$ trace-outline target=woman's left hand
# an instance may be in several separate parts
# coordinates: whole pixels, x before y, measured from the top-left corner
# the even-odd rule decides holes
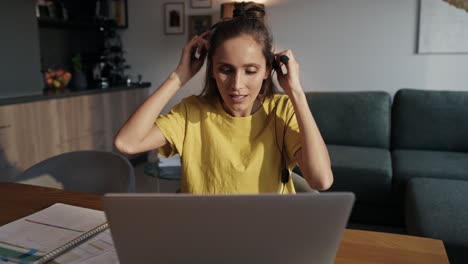
[[[277,77],[278,82],[288,96],[292,96],[293,91],[303,91],[300,83],[299,72],[299,65],[295,59],[292,51],[289,49],[275,54],[276,58],[274,68],[276,69]],[[280,61],[280,56],[285,55],[290,59],[285,63]],[[286,67],[287,71],[286,73],[283,73],[281,69],[282,67]]]

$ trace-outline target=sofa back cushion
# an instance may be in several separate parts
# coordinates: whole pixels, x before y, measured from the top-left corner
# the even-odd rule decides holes
[[[448,151],[468,151],[468,92],[462,91],[435,91],[406,89],[402,89],[397,92],[394,99],[392,119],[392,149],[412,149],[425,150]]]
[[[373,91],[367,92],[310,92],[306,93],[307,100],[310,108],[326,144],[356,146],[386,148],[390,148],[390,126],[391,104],[391,97],[387,92]]]

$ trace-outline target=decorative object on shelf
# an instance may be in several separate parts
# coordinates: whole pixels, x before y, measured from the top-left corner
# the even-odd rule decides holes
[[[420,0],[418,31],[418,40],[417,53],[422,54],[432,54],[436,53],[440,54],[445,53],[468,53],[468,13],[461,9],[457,8],[451,4],[457,2],[461,4],[461,1],[435,0]]]
[[[95,12],[97,17],[101,19],[109,19],[115,21],[117,27],[122,28],[128,28],[128,7],[127,0],[97,0],[96,5]]]
[[[95,28],[99,26],[104,26],[110,21],[115,22],[118,28],[128,28],[128,7],[127,0],[88,0],[84,1],[70,0],[38,0],[36,3],[36,16],[40,25],[43,26],[69,28]]]
[[[192,9],[193,8],[211,8],[212,4],[212,1],[210,0],[190,0]]]
[[[467,12],[468,12],[468,0],[442,0],[446,2],[447,2],[452,5],[458,8],[463,9]]]
[[[92,70],[93,78],[99,88],[106,88],[110,86],[127,85],[127,80],[128,76],[124,72],[131,67],[126,62],[121,38],[117,30],[116,25],[108,27],[102,29],[104,40],[104,47],[99,56]]]
[[[234,6],[235,2],[229,2],[225,3],[222,3],[221,6],[221,11],[220,18],[223,19],[232,18],[233,16]]]
[[[72,77],[71,73],[66,71],[61,68],[57,68],[59,69],[49,69],[45,72],[44,73],[44,78],[46,86],[46,88],[44,88],[44,94],[53,94],[67,92],[68,90],[66,88]]]
[[[189,16],[188,19],[188,38],[189,40],[196,35],[198,35],[210,29],[212,24],[212,19],[211,15],[197,15],[195,16]]]
[[[223,19],[232,18],[233,16],[234,11],[235,7],[235,4],[239,2],[227,2],[221,4],[221,11],[220,18]],[[265,6],[264,4],[258,3],[260,5],[264,8]]]
[[[89,0],[82,1],[70,0],[60,0],[61,5],[67,10],[67,14],[69,19],[73,21],[90,21],[94,19],[95,15],[95,5],[96,7],[95,1]],[[60,1],[56,0],[54,1],[58,2]]]
[[[39,18],[45,18],[56,19],[67,20],[68,18],[68,14],[66,9],[63,5],[61,1],[57,0],[38,0],[36,3],[36,17]]]
[[[82,61],[81,56],[81,54],[77,54],[72,58],[72,62],[74,70],[73,83],[73,87],[78,90],[86,89],[88,85],[87,82],[87,78],[85,73],[84,73]]]
[[[171,35],[184,34],[185,16],[185,4],[182,2],[175,3],[168,3],[164,4],[164,33],[167,35]]]

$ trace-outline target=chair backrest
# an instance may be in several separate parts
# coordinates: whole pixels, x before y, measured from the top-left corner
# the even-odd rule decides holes
[[[294,172],[291,172],[291,177],[297,194],[298,193],[313,193],[318,194],[320,193],[316,190],[310,187],[306,180],[302,177]]]
[[[74,151],[54,156],[34,165],[12,180],[16,182],[55,188],[71,191],[99,194],[111,192],[135,192],[135,179],[134,170],[127,158],[117,153],[101,151]]]

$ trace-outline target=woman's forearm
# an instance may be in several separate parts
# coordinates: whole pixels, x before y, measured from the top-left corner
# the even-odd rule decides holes
[[[305,94],[301,88],[291,92],[290,96],[295,112],[300,131],[301,143],[301,148],[296,155],[297,161],[304,177],[312,188],[320,190],[328,189],[331,185],[333,181],[333,176],[331,168],[329,155],[325,144],[308,105]]]
[[[149,144],[145,139],[149,134],[154,125],[154,121],[160,114],[163,109],[174,95],[182,86],[183,84],[177,74],[173,72],[158,89],[149,96],[144,102],[130,117],[118,132],[114,140],[114,146],[121,152],[128,154],[134,154],[140,152],[141,149],[156,148],[161,146],[142,146],[142,144]]]

